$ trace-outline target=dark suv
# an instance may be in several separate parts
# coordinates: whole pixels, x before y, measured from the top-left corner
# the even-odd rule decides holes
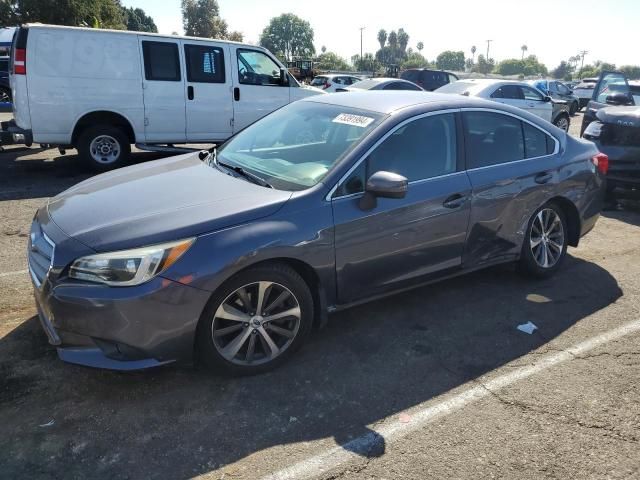
[[[11,92],[9,80],[9,57],[0,57],[0,104],[3,103],[11,102]]]
[[[447,84],[455,82],[460,79],[454,74],[446,71],[423,69],[408,69],[401,73],[400,78],[406,80],[410,81],[418,85],[428,91],[433,91]]]
[[[581,134],[584,138],[593,141],[600,151],[608,155],[609,159],[609,170],[607,176],[607,186],[610,193],[617,187],[628,189],[640,189],[640,107],[640,82],[629,82],[623,73],[617,72],[603,72],[600,77],[594,89],[592,98],[589,102],[583,118]]]

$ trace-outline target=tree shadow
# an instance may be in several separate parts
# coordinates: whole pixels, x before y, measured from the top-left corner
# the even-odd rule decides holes
[[[510,266],[494,268],[405,293],[332,315],[326,328],[316,333],[306,348],[280,369],[261,376],[245,378],[219,378],[197,369],[170,367],[144,372],[126,374],[81,368],[59,362],[35,319],[27,320],[0,341],[0,421],[4,434],[0,439],[0,463],[9,478],[45,478],[64,472],[67,477],[118,478],[187,478],[208,473],[270,447],[330,438],[344,448],[363,456],[382,456],[386,443],[367,426],[445,393],[541,347],[589,315],[608,306],[623,294],[614,278],[600,266],[571,256],[555,278],[535,282],[518,277]],[[530,320],[540,328],[532,336],[519,332],[515,327]],[[48,427],[38,427],[52,420],[56,423]]]

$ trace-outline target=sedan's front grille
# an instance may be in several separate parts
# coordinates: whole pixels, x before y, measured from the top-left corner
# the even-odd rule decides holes
[[[29,243],[29,253],[28,257],[29,269],[34,282],[38,288],[41,286],[52,264],[54,255],[55,245],[41,229],[39,224],[34,222],[31,231]]]

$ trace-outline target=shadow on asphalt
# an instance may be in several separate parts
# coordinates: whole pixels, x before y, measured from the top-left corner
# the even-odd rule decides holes
[[[54,150],[47,150],[41,148],[11,147],[0,153],[0,200],[19,200],[53,196],[88,178],[97,174],[74,153],[63,155]],[[131,158],[131,165],[171,156],[167,154],[150,152],[133,152]],[[39,155],[43,158],[25,158]],[[57,153],[52,156],[53,151]]]
[[[271,447],[329,438],[349,449],[354,438],[375,434],[366,426],[445,393],[541,347],[584,318],[607,306],[624,294],[613,277],[599,265],[569,256],[555,278],[535,282],[519,277],[511,266],[493,268],[381,300],[333,315],[325,329],[316,333],[309,344],[282,368],[262,376],[234,379],[216,377],[197,369],[170,367],[130,374],[87,369],[59,362],[35,319],[27,321],[0,340],[0,463],[7,478],[53,478],[64,472],[65,477],[118,478],[188,478],[214,470]],[[355,450],[359,455],[378,456],[384,452],[384,438],[378,438],[372,451]],[[530,320],[540,328],[531,336],[515,328]],[[53,419],[54,425],[39,428]]]

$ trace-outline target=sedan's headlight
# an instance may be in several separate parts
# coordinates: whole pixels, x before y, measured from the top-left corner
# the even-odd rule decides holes
[[[70,268],[69,277],[76,279],[101,283],[113,286],[131,286],[141,284],[151,279],[174,264],[190,247],[195,239],[184,240],[135,249],[92,255],[80,258],[74,261]]]

